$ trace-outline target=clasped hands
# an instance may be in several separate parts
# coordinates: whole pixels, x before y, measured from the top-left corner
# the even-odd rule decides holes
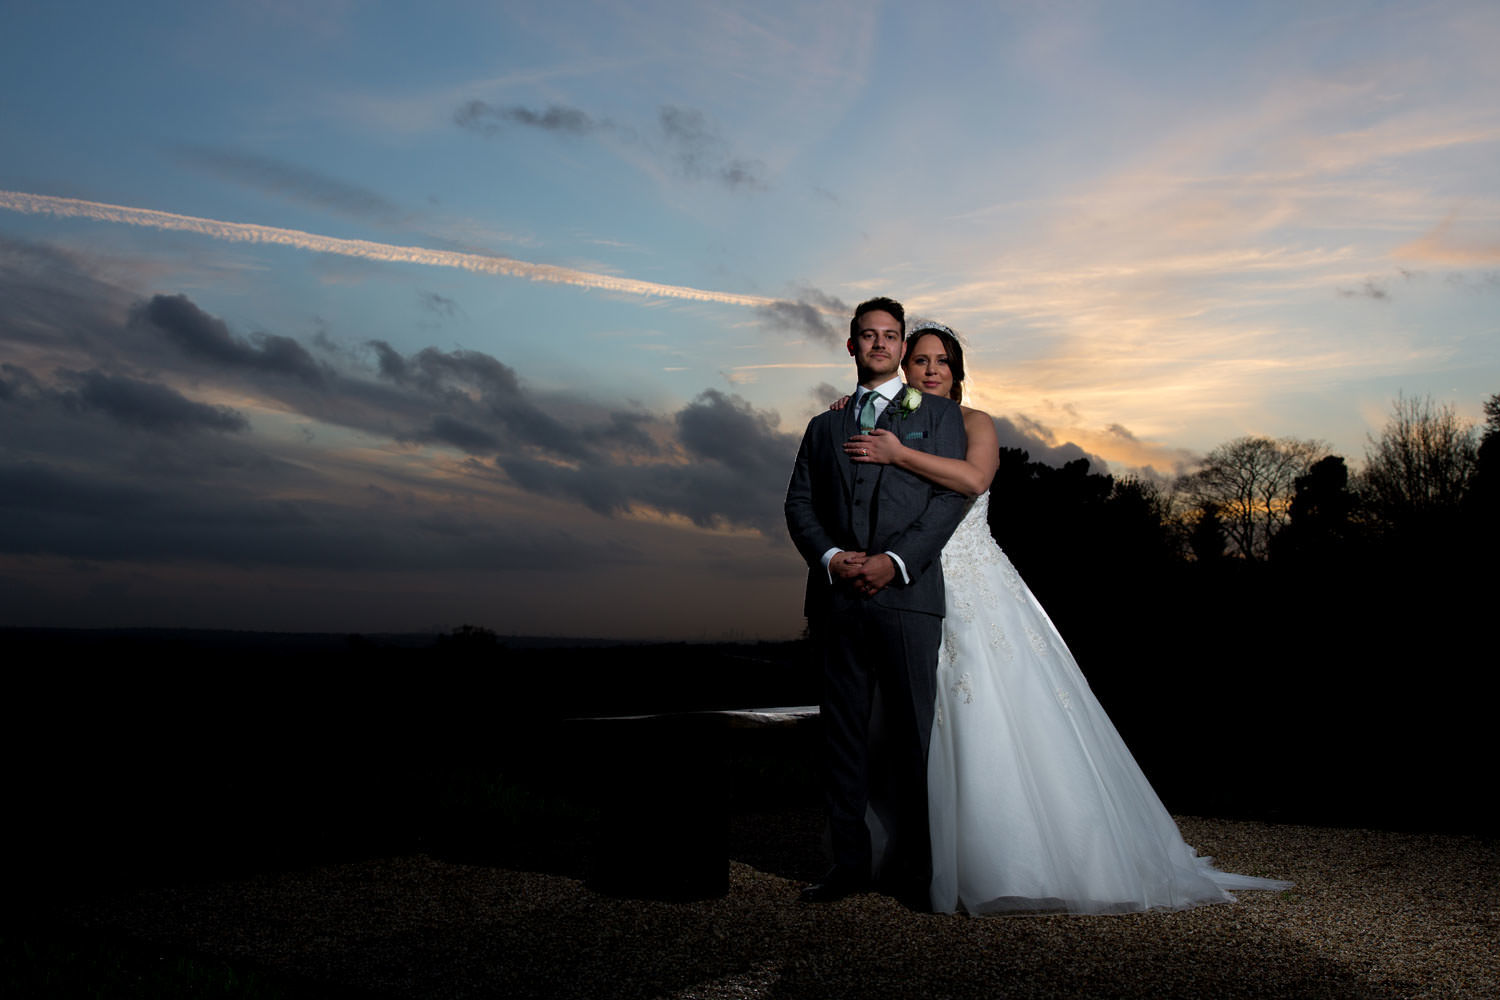
[[[890,556],[884,553],[869,555],[862,552],[842,551],[835,554],[829,562],[829,569],[835,578],[846,581],[859,593],[865,596],[873,596],[892,582],[897,574],[896,566]]]

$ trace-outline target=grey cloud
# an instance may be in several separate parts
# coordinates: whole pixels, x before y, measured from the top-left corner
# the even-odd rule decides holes
[[[550,130],[579,133],[583,133],[607,126],[607,122],[597,123],[581,110],[552,104],[543,112],[539,113],[520,107],[513,107],[500,112],[501,116],[524,125]]]
[[[520,105],[501,107],[476,99],[464,103],[454,114],[454,120],[459,126],[489,136],[497,135],[503,124],[508,123],[576,135],[586,135],[605,130],[613,130],[614,126],[608,119],[596,120],[580,109],[554,104],[541,111],[535,111]]]
[[[1088,460],[1092,469],[1101,473],[1109,468],[1104,458],[1089,453],[1073,442],[1066,442],[1060,445],[1055,444],[1055,434],[1043,424],[1033,418],[1017,414],[1014,419],[1001,416],[993,417],[1000,448],[1017,448],[1028,452],[1030,460],[1058,468],[1079,458]]]
[[[58,368],[54,373],[56,381],[67,388],[58,388],[44,383],[25,368],[9,363],[0,365],[0,402],[18,407],[9,414],[10,430],[29,435],[35,426],[23,424],[23,420],[47,422],[61,413],[99,413],[118,424],[163,433],[203,430],[239,433],[250,426],[243,416],[231,408],[196,402],[164,384],[96,370],[82,371]]]
[[[413,387],[463,412],[461,417],[451,413],[413,437],[418,440],[445,440],[473,453],[487,440],[491,450],[520,450],[532,446],[572,459],[588,458],[594,453],[585,436],[540,409],[524,392],[512,368],[481,352],[465,350],[445,352],[429,347],[405,358],[384,342],[374,341],[369,345],[376,349],[380,374],[398,384]],[[480,399],[476,404],[465,389],[477,389]],[[494,432],[482,429],[486,423],[495,425]]]
[[[498,421],[527,447],[537,448],[565,458],[586,459],[593,457],[594,451],[586,435],[567,426],[523,397],[503,398],[491,404],[490,411]]]
[[[680,411],[676,417],[680,440],[685,451],[701,460],[732,464],[749,482],[789,475],[788,454],[795,454],[796,439],[775,431],[775,414],[755,412],[746,400],[709,388]]]
[[[376,352],[378,370],[381,375],[388,379],[399,382],[407,378],[407,364],[405,358],[392,348],[388,343],[378,340],[367,341],[367,345]]]
[[[422,306],[426,309],[443,317],[452,318],[463,312],[456,301],[434,292],[420,292],[420,299]]]
[[[252,567],[292,567],[351,570],[426,570],[554,567],[586,556],[595,563],[628,561],[636,557],[627,551],[601,551],[598,545],[585,546],[557,531],[520,534],[475,515],[394,510],[379,501],[369,507],[324,500],[287,501],[223,484],[176,481],[118,482],[108,470],[72,471],[39,461],[0,464],[0,552],[31,555],[48,554],[87,560],[157,564],[188,562]]]
[[[259,333],[248,341],[233,336],[224,321],[205,312],[184,295],[158,295],[132,309],[130,323],[137,327],[149,325],[164,335],[166,339],[188,356],[225,366],[245,368],[273,374],[290,375],[312,383],[322,383],[325,373],[307,351],[291,337]]]
[[[119,314],[135,296],[94,276],[92,264],[85,256],[48,245],[0,237],[0,341],[53,347],[59,343],[97,355],[109,355],[119,339]]]
[[[654,457],[661,454],[661,448],[653,437],[643,428],[655,420],[650,414],[617,411],[610,414],[610,424],[594,436],[605,447],[616,447],[630,453]]]
[[[35,395],[41,391],[40,385],[33,375],[26,369],[9,363],[0,364],[0,401],[8,402],[21,399],[22,397]]]
[[[127,512],[147,505],[148,492],[137,487],[109,482],[98,477],[75,474],[36,460],[0,464],[0,510],[7,511],[7,516],[0,519],[0,526],[14,525],[19,511],[44,510],[59,516],[108,512]],[[31,552],[46,550],[30,545],[20,544],[27,535],[16,531],[16,537],[3,550],[14,552]]]
[[[1338,289],[1338,293],[1341,297],[1350,298],[1361,297],[1383,302],[1391,300],[1390,293],[1384,288],[1380,286],[1372,279],[1366,279],[1358,289]]]
[[[659,124],[672,157],[683,174],[692,179],[714,179],[733,189],[742,187],[752,190],[764,190],[767,186],[763,178],[765,166],[761,161],[733,155],[728,142],[713,128],[704,114],[696,109],[666,105],[659,110]]]
[[[758,309],[764,324],[776,329],[790,329],[816,342],[833,346],[843,343],[847,338],[846,325],[829,319],[830,315],[845,316],[852,314],[853,308],[840,299],[809,286],[799,288],[796,300],[779,300]]]
[[[848,394],[847,390],[841,391],[830,383],[822,382],[810,389],[810,397],[821,407],[825,407],[842,396]]]
[[[809,301],[822,308],[837,314],[852,315],[854,307],[838,297],[824,292],[817,288],[810,285],[802,285],[797,289],[799,300]]]
[[[796,437],[776,432],[774,414],[756,412],[745,400],[710,389],[702,393],[673,417],[686,462],[645,465],[600,461],[576,469],[523,456],[501,458],[496,463],[520,487],[539,494],[574,500],[603,515],[612,515],[639,503],[686,517],[699,526],[746,525],[772,536],[780,531],[785,486],[797,445]]]
[[[449,444],[471,454],[492,454],[500,445],[500,440],[493,434],[447,415],[436,415],[427,429],[412,436],[411,440],[423,443],[440,443]]]
[[[718,177],[731,188],[746,187],[762,191],[767,186],[763,178],[764,165],[761,161],[736,159],[731,161],[718,171]]]
[[[798,437],[776,431],[777,419],[774,413],[756,411],[743,398],[707,389],[674,416],[679,441],[685,454],[692,460],[689,464],[652,468],[653,476],[637,485],[640,498],[658,508],[678,513],[705,527],[738,524],[756,528],[769,537],[778,537],[782,527],[784,492],[798,444]]]
[[[498,106],[476,99],[461,104],[452,117],[457,126],[488,137],[498,137],[508,125],[576,136],[608,135],[619,141],[647,149],[666,160],[679,175],[693,181],[712,181],[733,190],[760,191],[768,189],[764,162],[737,153],[701,110],[666,104],[659,109],[656,135],[643,135],[630,126],[621,125],[608,118],[596,118],[579,108],[554,103],[539,111],[520,105]]]
[[[459,349],[448,353],[429,346],[409,357],[404,357],[384,341],[375,340],[367,343],[377,352],[380,375],[402,385],[411,386],[431,395],[448,397],[467,396],[462,387],[477,387],[486,398],[519,394],[520,386],[513,370],[496,359],[481,352]]]
[[[1488,271],[1479,273],[1471,278],[1466,272],[1450,272],[1445,275],[1443,280],[1449,286],[1456,289],[1472,292],[1490,292],[1500,288],[1500,271]]]
[[[763,322],[774,329],[789,329],[819,343],[835,346],[839,341],[839,330],[817,308],[803,301],[795,302],[781,300],[757,308]]]
[[[473,567],[578,559],[613,529],[584,521],[592,542],[559,535],[542,541],[512,518],[514,497],[496,484],[579,504],[608,517],[639,505],[682,516],[700,525],[752,527],[779,539],[781,498],[797,441],[776,431],[777,419],[726,393],[709,391],[672,413],[556,403],[533,394],[508,364],[483,352],[430,347],[408,353],[378,340],[356,349],[330,349],[328,337],[242,336],[182,294],[145,297],[90,277],[88,261],[0,239],[0,291],[15,291],[0,314],[0,351],[46,351],[47,374],[10,362],[19,354],[0,352],[0,522],[0,551],[131,564],[418,568]],[[369,449],[328,448],[341,474],[322,468],[304,443],[260,435],[234,411],[194,401],[173,386],[203,385],[201,398],[245,397],[268,402],[294,419],[353,429],[375,442],[420,442],[471,456],[462,473],[435,478],[423,463],[371,462]],[[392,505],[348,478],[363,463],[370,483],[424,497],[422,504]]]
[[[0,551],[31,554],[46,553],[92,559],[125,559],[168,560],[185,556],[196,558],[233,555],[232,561],[242,561],[246,548],[264,544],[265,529],[285,526],[299,516],[294,507],[274,502],[243,502],[221,487],[209,494],[200,485],[156,480],[147,485],[120,477],[120,469],[73,471],[37,461],[0,465],[0,507],[7,515],[0,519]]]
[[[232,409],[192,401],[166,385],[95,371],[82,372],[60,371],[59,375],[78,387],[70,396],[75,406],[99,410],[122,423],[162,432],[204,429],[219,431],[243,431],[249,426],[244,417]]]
[[[497,464],[517,486],[535,494],[574,501],[603,516],[610,516],[624,511],[629,505],[629,492],[620,488],[618,469],[594,468],[587,469],[571,468],[524,456],[498,459]],[[631,478],[627,470],[625,478]]]
[[[190,146],[178,148],[177,156],[180,161],[231,182],[291,200],[331,210],[347,216],[392,225],[405,221],[406,215],[398,207],[371,190],[301,167],[248,152]]]

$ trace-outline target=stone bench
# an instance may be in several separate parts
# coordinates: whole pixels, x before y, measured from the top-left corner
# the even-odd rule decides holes
[[[728,891],[728,798],[724,762],[729,749],[741,750],[760,733],[813,724],[820,711],[814,706],[702,711],[571,719],[570,727],[586,727],[580,735],[606,759],[599,760],[601,818],[590,885],[601,892],[626,897],[680,900],[712,898]]]

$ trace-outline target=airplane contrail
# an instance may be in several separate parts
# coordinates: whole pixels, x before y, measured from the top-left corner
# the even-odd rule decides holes
[[[741,295],[597,274],[564,267],[532,263],[504,257],[380,243],[371,241],[337,238],[283,228],[202,218],[171,213],[74,199],[0,190],[0,209],[29,214],[44,214],[195,233],[220,240],[284,245],[311,251],[379,261],[456,268],[477,272],[647,296],[684,299],[753,307],[770,306],[779,300],[759,296]]]

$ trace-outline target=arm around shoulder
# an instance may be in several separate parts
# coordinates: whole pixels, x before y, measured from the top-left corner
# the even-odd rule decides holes
[[[999,457],[998,439],[993,419],[986,412],[971,408],[961,408],[966,438],[965,464],[969,470],[968,486],[973,488],[960,491],[975,497],[989,488],[998,469]]]
[[[930,460],[929,467],[944,469],[944,475],[917,474],[932,484],[924,511],[898,538],[893,539],[888,551],[898,554],[910,582],[915,582],[936,559],[969,506],[968,496],[953,487],[955,467],[964,465],[966,441],[960,408],[947,400],[938,400],[929,426],[935,454],[915,452]]]
[[[941,405],[944,412],[935,419],[933,426],[934,453],[905,446],[893,435],[882,433],[870,440],[877,457],[939,486],[967,497],[976,496],[988,488],[998,466],[998,445],[992,420],[982,411],[964,409],[955,405]]]

